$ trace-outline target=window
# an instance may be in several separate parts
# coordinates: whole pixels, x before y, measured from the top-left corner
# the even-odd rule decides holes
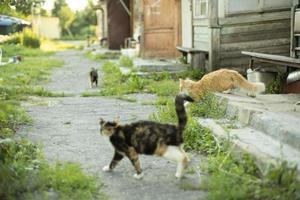
[[[208,11],[208,0],[193,0],[193,8],[194,18],[203,18],[207,17]]]
[[[229,14],[249,13],[254,12],[260,12],[273,10],[280,9],[286,9],[291,7],[293,3],[293,0],[275,0],[277,1],[271,0],[242,0],[244,1],[238,0],[225,0],[226,6],[226,13]]]

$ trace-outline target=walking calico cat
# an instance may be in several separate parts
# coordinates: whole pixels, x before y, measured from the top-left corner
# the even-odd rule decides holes
[[[175,175],[178,179],[182,177],[184,169],[187,167],[188,159],[182,147],[183,143],[183,132],[187,122],[187,117],[184,105],[184,101],[193,102],[192,98],[185,94],[178,94],[175,99],[175,104],[178,121],[177,125],[168,124],[151,121],[139,121],[124,125],[120,125],[117,121],[111,122],[100,119],[100,133],[109,137],[110,141],[114,148],[114,155],[110,164],[104,167],[102,171],[108,171],[113,170],[116,166],[125,156],[128,157],[135,168],[136,174],[133,176],[138,179],[142,178],[142,171],[139,160],[138,154],[156,155],[178,162],[177,170]]]
[[[204,96],[206,92],[223,92],[228,93],[234,89],[238,89],[247,92],[247,96],[255,97],[259,93],[265,92],[265,87],[264,83],[256,82],[258,83],[252,83],[248,81],[240,74],[237,71],[225,69],[221,69],[210,73],[206,75],[200,80],[196,82],[188,79],[186,80],[180,79],[180,91],[189,94],[193,98],[198,101]]]

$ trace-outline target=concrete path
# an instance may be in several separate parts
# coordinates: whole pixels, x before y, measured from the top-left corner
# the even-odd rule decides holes
[[[46,87],[53,91],[62,91],[69,93],[77,94],[77,97],[53,98],[38,98],[24,104],[34,121],[33,125],[22,131],[29,138],[34,141],[43,144],[46,159],[52,162],[59,160],[80,163],[85,170],[90,173],[101,178],[105,185],[104,191],[113,199],[122,200],[161,199],[165,200],[198,199],[204,196],[204,193],[198,190],[183,190],[182,187],[197,188],[200,180],[197,174],[188,174],[181,180],[177,180],[174,175],[176,168],[175,164],[161,158],[150,156],[141,156],[141,162],[145,175],[142,180],[137,180],[133,178],[134,170],[129,161],[125,158],[113,173],[102,172],[101,168],[109,163],[113,154],[113,149],[107,139],[100,135],[98,121],[99,117],[112,120],[118,115],[120,115],[122,123],[127,123],[140,119],[147,119],[149,115],[155,111],[155,107],[138,103],[132,103],[111,98],[97,97],[84,98],[79,96],[80,93],[88,90],[88,79],[87,74],[90,66],[95,66],[101,69],[101,63],[97,63],[84,57],[83,53],[79,51],[65,51],[57,54],[58,58],[64,60],[66,64],[63,68],[57,70],[53,73],[52,80]],[[196,167],[199,162],[194,160],[190,165]]]

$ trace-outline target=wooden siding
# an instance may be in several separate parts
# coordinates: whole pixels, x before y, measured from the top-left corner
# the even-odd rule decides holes
[[[209,50],[210,42],[210,33],[211,31],[209,27],[208,26],[208,20],[206,19],[197,19],[199,20],[194,20],[193,27],[194,40],[193,42],[194,48],[207,51]]]
[[[220,21],[221,28],[220,35],[220,43],[219,62],[218,67],[225,67],[240,68],[240,71],[244,71],[248,66],[249,58],[242,55],[240,51],[253,51],[263,53],[268,53],[289,56],[290,40],[290,11],[282,11],[279,12],[250,15],[240,15],[233,17],[222,19]]]

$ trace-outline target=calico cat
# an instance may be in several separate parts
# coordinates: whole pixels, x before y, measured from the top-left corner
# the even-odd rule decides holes
[[[233,89],[238,89],[247,92],[247,96],[255,97],[259,93],[265,92],[265,87],[264,83],[256,82],[258,83],[252,83],[248,81],[240,74],[237,71],[225,69],[221,69],[216,71],[215,71],[205,75],[202,79],[196,82],[188,79],[186,80],[180,79],[180,91],[189,94],[193,98],[198,101],[204,96],[206,92],[220,92],[229,93]]]
[[[92,68],[89,74],[90,80],[90,86],[92,89],[94,84],[96,88],[98,84],[98,73],[96,69],[94,68]]]
[[[110,122],[100,119],[100,133],[109,137],[110,141],[114,148],[114,155],[109,165],[104,167],[103,171],[112,171],[116,166],[125,156],[128,157],[135,168],[136,174],[133,176],[138,179],[142,178],[142,171],[139,160],[138,154],[156,155],[178,162],[177,171],[175,175],[177,178],[181,178],[183,174],[183,170],[187,167],[188,159],[183,148],[183,132],[187,122],[187,117],[184,105],[184,101],[194,102],[192,98],[185,94],[178,94],[175,99],[175,104],[178,121],[177,125],[168,124],[151,121],[139,121],[124,125],[120,125],[117,121]]]

